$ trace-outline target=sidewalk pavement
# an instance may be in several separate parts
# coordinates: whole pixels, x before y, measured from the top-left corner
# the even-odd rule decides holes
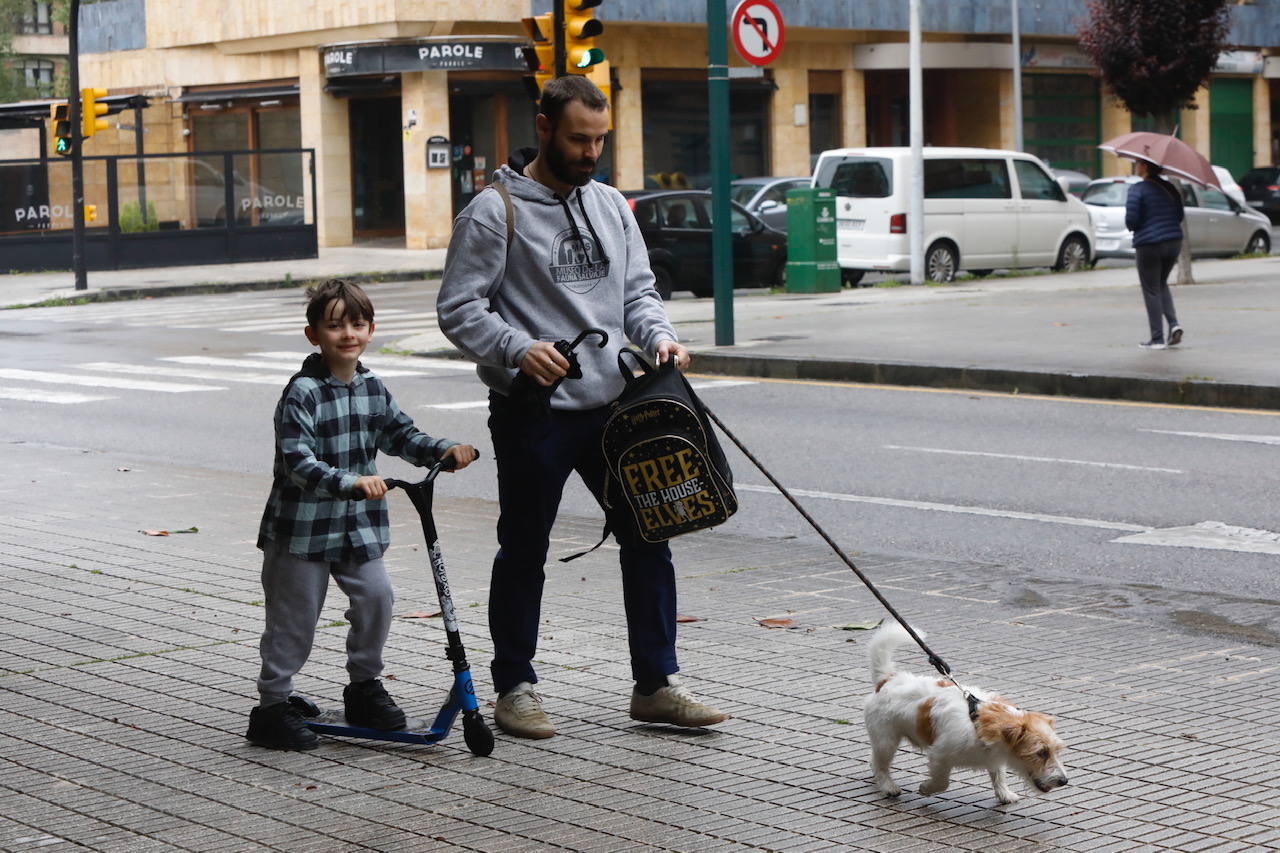
[[[964,680],[999,690],[1023,706],[1055,714],[1071,785],[998,808],[985,773],[957,770],[950,790],[933,797],[913,793],[925,769],[919,755],[904,750],[895,763],[905,793],[898,801],[882,798],[870,784],[861,707],[869,690],[863,626],[883,616],[876,601],[815,537],[763,538],[735,523],[674,541],[680,584],[680,659],[692,689],[733,716],[712,730],[690,731],[632,723],[627,716],[629,681],[616,553],[606,548],[569,566],[550,562],[539,655],[540,688],[560,733],[548,741],[521,741],[499,733],[491,758],[472,757],[457,730],[434,747],[327,739],[312,753],[271,753],[242,740],[253,695],[262,610],[254,532],[268,477],[167,466],[48,445],[22,444],[0,454],[0,493],[8,509],[0,543],[0,849],[76,851],[640,851],[1180,851],[1280,851],[1280,737],[1275,726],[1280,658],[1275,638],[1250,628],[1255,605],[1221,596],[1218,606],[1233,607],[1240,638],[1140,623],[1127,605],[1159,593],[1149,588],[1098,587],[1027,567],[957,562],[903,554],[856,552],[851,556]],[[451,680],[439,619],[426,554],[411,505],[392,493],[393,547],[387,557],[398,595],[385,676],[392,693],[415,714],[431,716]],[[449,498],[447,482],[437,492],[441,544],[485,715],[492,718],[486,586],[493,547],[494,501]],[[344,602],[335,590],[297,689],[329,705],[338,702],[343,684]],[[598,518],[563,518],[554,535],[554,552],[570,553],[595,541]],[[900,662],[927,672],[922,654],[904,647]],[[141,530],[194,528],[199,532],[152,538]],[[765,618],[789,620],[790,627],[765,628]],[[479,467],[458,476],[492,476]]]
[[[827,294],[770,294],[755,289],[735,292],[733,346],[717,346],[714,301],[679,293],[667,305],[679,332],[695,354],[694,370],[754,376],[837,380],[1280,410],[1280,364],[1276,358],[1276,324],[1280,309],[1280,256],[1242,260],[1196,261],[1192,267],[1197,284],[1172,288],[1186,337],[1181,347],[1157,353],[1139,349],[1136,344],[1147,337],[1146,315],[1132,266],[1068,274],[1043,274],[968,280],[949,286],[870,287]],[[337,275],[373,281],[437,277],[443,264],[444,250],[421,251],[353,247],[322,250],[316,260],[91,273],[87,299],[282,286]],[[0,306],[76,296],[69,273],[0,276]],[[395,348],[432,354],[452,348],[437,331],[394,341]]]

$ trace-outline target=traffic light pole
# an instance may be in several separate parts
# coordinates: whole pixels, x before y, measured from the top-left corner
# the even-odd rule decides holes
[[[554,74],[556,78],[567,76],[567,60],[565,18],[562,0],[553,0],[553,25],[554,63]]]
[[[78,61],[78,16],[80,0],[69,0],[69,22],[68,31],[69,51],[70,95],[68,99],[68,117],[71,127],[72,150],[71,154],[73,210],[72,261],[76,290],[87,290],[87,274],[84,249],[85,236],[84,189],[83,163],[82,156],[83,138]]]
[[[715,345],[729,346],[734,344],[733,292],[733,266],[729,166],[730,155],[728,49],[728,18],[725,0],[707,0],[708,75],[710,160],[712,185],[712,244]]]

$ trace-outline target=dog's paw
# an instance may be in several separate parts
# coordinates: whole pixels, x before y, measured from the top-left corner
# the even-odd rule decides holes
[[[926,780],[919,785],[918,792],[922,795],[932,795],[943,792],[950,786],[947,782],[939,783],[932,780]]]
[[[1009,805],[1017,802],[1022,798],[1011,789],[1005,789],[995,791],[998,802],[1003,805]]]
[[[877,787],[880,792],[886,797],[895,798],[902,794],[902,790],[897,784],[890,782],[886,784],[879,784]]]

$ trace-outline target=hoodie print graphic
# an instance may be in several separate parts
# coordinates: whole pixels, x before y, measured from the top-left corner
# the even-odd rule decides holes
[[[589,293],[609,275],[610,262],[603,255],[593,238],[576,228],[567,228],[554,235],[549,267],[553,281],[578,294]]]

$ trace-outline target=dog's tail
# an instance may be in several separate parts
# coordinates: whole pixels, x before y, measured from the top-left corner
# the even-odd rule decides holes
[[[868,652],[873,685],[878,685],[896,671],[893,657],[894,649],[912,639],[906,629],[896,619],[886,618],[875,631],[869,643]],[[916,633],[923,639],[925,633],[918,631]]]

